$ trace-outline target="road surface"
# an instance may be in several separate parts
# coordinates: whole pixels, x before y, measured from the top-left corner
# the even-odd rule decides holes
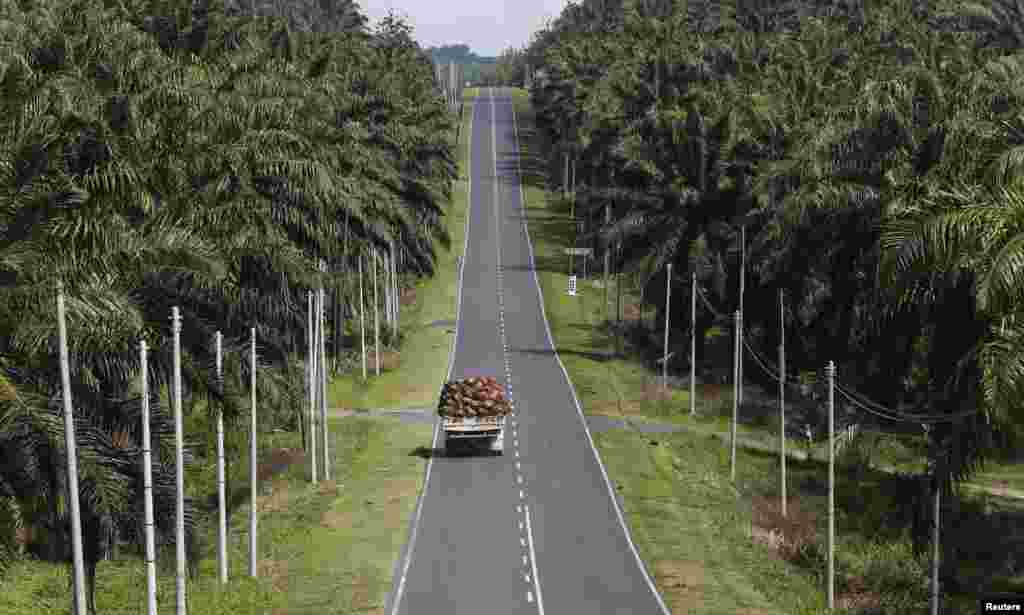
[[[394,583],[385,610],[390,615],[668,615],[627,534],[605,473],[597,457],[573,391],[550,342],[521,203],[517,141],[511,96],[499,89],[484,89],[473,105],[470,135],[470,205],[453,356],[449,368],[451,377],[487,373],[505,381],[515,406],[502,457],[444,457],[440,451],[444,441],[435,427],[434,452],[426,471],[426,482],[411,523],[408,543],[396,566]]]

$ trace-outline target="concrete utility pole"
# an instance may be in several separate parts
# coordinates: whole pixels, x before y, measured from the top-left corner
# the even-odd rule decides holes
[[[251,330],[250,359],[251,368],[250,373],[251,428],[250,439],[250,485],[251,489],[250,500],[249,563],[250,577],[257,578],[257,495],[258,491],[257,462],[258,449],[257,444],[256,374],[256,330],[254,326]]]
[[[373,270],[372,274],[373,280],[374,325],[375,333],[375,363],[376,375],[379,376],[381,368],[380,345],[380,331],[379,304],[377,286],[378,288],[377,273],[377,253],[375,247],[372,252],[373,256]]]
[[[61,370],[65,436],[68,499],[71,525],[73,569],[73,604],[76,615],[83,615],[87,613],[81,521],[77,464],[77,450],[71,392],[69,358],[65,312],[65,304],[62,281],[57,281],[57,300],[60,366]]]
[[[364,257],[361,253],[358,258],[359,298],[360,307],[359,305],[360,329],[362,354],[362,377],[365,382],[367,378],[366,334],[365,329],[365,305],[363,289],[363,261]]]
[[[617,321],[621,326],[622,318],[622,251],[621,232],[620,237],[617,243],[616,253],[617,257],[616,268],[616,317]]]
[[[325,480],[330,480],[329,443],[329,438],[327,418],[327,367],[326,336],[321,333],[319,346],[320,358],[320,377],[318,382],[320,389],[320,414],[323,460],[322,459],[323,475]],[[326,291],[321,287],[320,292],[320,306],[321,332],[326,331]]]
[[[568,197],[570,190],[569,167],[570,162],[568,152],[565,152],[563,156],[564,160],[563,181],[563,196]]]
[[[153,506],[153,495],[149,399],[147,346],[144,340],[140,342],[140,369],[142,412],[142,441],[144,496],[144,525],[146,557],[147,587],[147,615],[157,615],[156,584],[154,515]]]
[[[743,399],[744,369],[743,371],[744,362],[743,341],[744,337],[743,326],[743,317],[745,306],[744,300],[745,280],[745,248],[746,244],[745,235],[745,224],[741,228],[741,260],[740,283],[739,295],[740,317],[740,324],[739,333],[740,339],[739,373],[738,404],[742,407]]]
[[[317,383],[318,365],[317,323],[314,317],[315,311],[315,302],[313,292],[309,290],[307,294],[308,304],[308,340],[309,372],[308,377],[309,399],[309,445],[311,476],[311,482],[315,485],[318,481],[318,470],[316,414],[318,391]]]
[[[736,470],[736,443],[739,399],[738,394],[740,373],[739,370],[741,347],[741,329],[742,323],[740,310],[736,310],[734,317],[734,391],[733,413],[731,427],[730,446],[730,468],[731,480],[735,482]]]
[[[572,247],[576,248],[575,237],[575,228],[574,195],[570,196],[569,173],[569,155],[566,151],[564,155],[563,188],[563,194],[566,198],[570,198],[570,216],[571,222],[574,226],[574,239]],[[569,276],[574,275],[574,255],[570,251],[569,258]]]
[[[940,506],[941,486],[938,479],[937,468],[933,481],[933,555],[931,589],[931,615],[939,615],[940,580],[939,582],[940,558]]]
[[[664,343],[663,348],[662,387],[664,391],[667,391],[667,375],[668,353],[670,322],[670,302],[672,271],[672,263],[667,263],[666,291],[665,318]]]
[[[696,380],[695,375],[696,367],[696,294],[697,290],[696,281],[696,273],[694,270],[691,274],[691,342],[690,383],[690,412],[691,416],[695,416],[696,412]]]
[[[779,368],[780,372],[779,385],[780,431],[780,460],[781,478],[780,482],[781,504],[781,512],[783,517],[787,517],[786,478],[786,464],[785,445],[786,441],[785,402],[786,369],[785,356],[785,327],[783,291],[779,289],[780,325]]]
[[[227,541],[225,454],[223,413],[223,402],[218,406],[217,417],[216,433],[217,443],[217,476],[218,498],[218,567],[221,584],[226,584],[228,579]],[[218,330],[215,335],[216,369],[217,384],[219,393],[223,396],[224,389],[223,382],[222,333]]]
[[[835,478],[834,474],[835,458],[834,409],[834,392],[835,370],[834,362],[830,361],[826,368],[828,383],[828,418],[829,440],[829,478],[828,501],[828,536],[827,591],[828,607],[831,611],[834,607],[834,558],[835,536],[835,519],[834,498]]]
[[[605,319],[609,320],[609,277],[611,249],[611,243],[610,241],[605,245],[604,256],[604,295]],[[606,226],[610,224],[611,219],[610,202],[605,209],[605,222]]]
[[[183,444],[181,356],[180,344],[181,322],[179,309],[176,305],[172,310],[173,350],[173,400],[175,431],[176,471],[176,614],[186,615],[186,557],[184,531],[184,467]]]

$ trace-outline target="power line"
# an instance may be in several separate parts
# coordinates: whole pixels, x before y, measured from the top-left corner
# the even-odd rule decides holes
[[[833,383],[837,391],[854,406],[870,414],[893,421],[904,422],[934,424],[952,422],[961,418],[978,414],[978,410],[960,413],[936,414],[932,415],[924,414],[909,414],[874,404],[879,410],[871,407],[847,391],[837,383]],[[779,372],[765,363],[771,363],[760,356],[744,338],[743,343],[747,350],[765,373],[779,383],[780,379]],[[799,391],[799,386],[787,383],[788,387]]]
[[[956,413],[931,414],[925,413],[908,413],[886,407],[850,389],[844,388],[837,380],[834,385],[839,392],[856,407],[871,414],[894,421],[933,424],[951,422],[967,417],[979,414],[980,410],[975,410]],[[781,380],[781,371],[770,361],[762,357],[747,341],[748,335],[743,335],[743,345],[767,375],[777,382]],[[725,318],[711,304],[702,289],[698,285],[697,292],[703,303],[712,314],[719,318]],[[802,391],[798,385],[787,382],[787,386],[794,390]],[[797,376],[790,374],[786,374],[787,379],[800,380]],[[745,333],[750,331],[745,328]]]

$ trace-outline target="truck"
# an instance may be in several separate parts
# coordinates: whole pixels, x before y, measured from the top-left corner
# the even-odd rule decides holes
[[[442,426],[445,436],[445,449],[447,453],[454,453],[460,449],[473,448],[485,450],[493,455],[503,455],[505,416],[491,416],[489,417],[444,417]]]
[[[511,406],[496,378],[487,376],[464,378],[448,382],[443,386],[438,407],[445,439],[445,451],[450,453],[460,449],[484,449],[492,455],[503,455],[504,433],[507,415],[511,413]]]

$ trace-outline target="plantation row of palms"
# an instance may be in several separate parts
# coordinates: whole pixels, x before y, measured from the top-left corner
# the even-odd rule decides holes
[[[0,565],[12,557],[12,528],[31,528],[52,558],[68,560],[69,539],[55,294],[58,279],[65,287],[87,576],[94,576],[96,562],[120,541],[141,544],[143,514],[138,349],[140,339],[149,343],[157,543],[173,542],[174,509],[173,425],[159,392],[171,382],[171,306],[181,309],[183,378],[188,398],[223,411],[230,430],[244,432],[249,330],[258,329],[261,428],[299,429],[302,421],[307,292],[323,285],[334,298],[333,329],[343,333],[343,319],[362,308],[355,305],[359,262],[370,285],[372,252],[396,262],[405,280],[434,274],[436,245],[449,242],[441,216],[455,177],[453,118],[435,86],[433,66],[401,19],[387,18],[371,33],[351,2],[296,2],[329,12],[334,31],[295,30],[296,17],[253,16],[254,4],[203,0],[47,0],[31,3],[3,0],[0,10],[0,374]],[[225,379],[221,391],[214,375],[214,332],[224,333]],[[185,514],[191,530],[201,510],[190,500]],[[343,335],[336,334],[328,351],[339,357]],[[186,433],[186,443],[201,444],[207,433]]]
[[[587,224],[583,240],[615,248],[616,268],[643,274],[645,296],[664,323],[665,265],[671,262],[678,281],[671,306],[689,306],[691,270],[720,314],[739,310],[740,238],[746,236],[746,269],[743,323],[751,344],[774,355],[779,343],[779,291],[785,298],[787,373],[817,371],[834,359],[840,382],[888,408],[932,422],[930,463],[946,493],[1002,448],[1024,420],[1024,318],[1019,318],[1024,292],[1024,50],[1018,4],[1001,0],[981,6],[939,1],[883,0],[774,2],[770,0],[585,0],[571,4],[513,60],[533,71],[532,102],[551,146],[551,175],[561,184],[565,157],[573,162],[576,208]],[[716,321],[702,308],[696,324],[698,362],[704,359],[705,334]],[[671,318],[683,330],[671,337],[689,350],[689,317]],[[755,367],[748,378],[764,378]]]

